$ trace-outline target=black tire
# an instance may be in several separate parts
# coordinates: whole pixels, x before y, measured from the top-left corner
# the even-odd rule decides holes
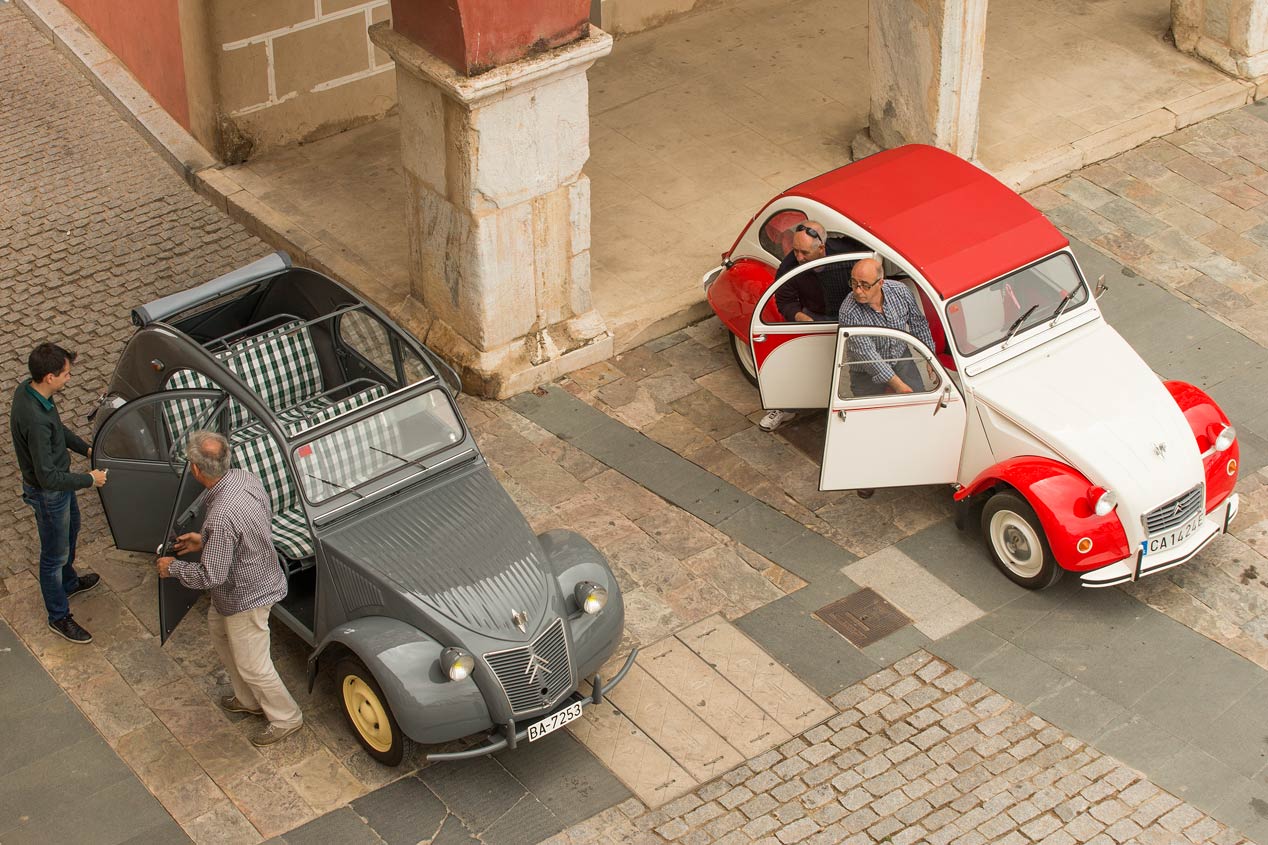
[[[339,698],[345,718],[353,734],[369,755],[384,765],[399,766],[411,745],[410,740],[403,734],[377,681],[360,660],[352,656],[344,656],[336,663],[336,676],[339,688]]]
[[[730,347],[737,364],[747,381],[756,387],[758,383],[755,362],[753,361],[751,349],[747,341],[731,332],[730,337]]]
[[[1027,589],[1038,590],[1046,589],[1059,581],[1064,571],[1056,562],[1039,520],[1033,509],[1022,497],[1013,492],[1000,492],[990,497],[983,508],[980,522],[982,533],[995,564],[1010,580]]]

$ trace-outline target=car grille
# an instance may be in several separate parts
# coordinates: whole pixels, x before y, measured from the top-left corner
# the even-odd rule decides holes
[[[551,705],[573,689],[572,669],[562,619],[558,619],[529,646],[488,653],[483,656],[505,691],[513,713],[518,714],[538,710]],[[534,655],[539,659],[537,673],[533,672]]]
[[[1200,511],[1204,502],[1204,486],[1200,484],[1185,493],[1146,513],[1143,518],[1144,525],[1147,536],[1152,536],[1172,529],[1182,525]]]

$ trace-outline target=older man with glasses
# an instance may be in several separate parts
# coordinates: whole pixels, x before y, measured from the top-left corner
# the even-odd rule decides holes
[[[838,323],[842,326],[887,328],[912,335],[933,352],[934,344],[928,322],[918,302],[909,289],[900,282],[884,278],[881,262],[868,257],[857,262],[851,271],[850,282],[852,296],[841,304]],[[887,393],[907,393],[925,389],[910,344],[894,338],[851,336],[847,342],[851,360],[850,377],[851,388],[855,397]],[[875,490],[861,489],[856,492],[862,498],[869,498]]]
[[[774,297],[777,308],[784,320],[791,322],[818,322],[831,321],[840,304],[849,294],[848,279],[851,263],[845,261],[800,273],[787,283],[778,288]],[[784,257],[776,273],[776,281],[803,264],[831,255],[840,254],[849,251],[849,245],[837,239],[829,239],[825,227],[817,221],[808,220],[795,226],[790,252]],[[773,409],[757,423],[762,430],[771,432],[795,418],[797,414],[790,410]]]

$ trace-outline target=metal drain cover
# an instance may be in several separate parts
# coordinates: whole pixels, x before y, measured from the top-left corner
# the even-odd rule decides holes
[[[870,588],[863,588],[818,610],[815,615],[859,648],[870,645],[911,623],[911,619]]]

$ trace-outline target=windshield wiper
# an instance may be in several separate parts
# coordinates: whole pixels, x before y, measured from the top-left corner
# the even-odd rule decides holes
[[[1073,295],[1073,291],[1064,294],[1061,300],[1053,314],[1052,319],[1049,325],[1051,327],[1055,325],[1057,321],[1064,311],[1068,304],[1072,301]]]
[[[305,472],[306,476],[313,479],[346,492],[351,492],[358,498],[364,498],[364,496],[354,489],[325,479],[310,473]]]
[[[406,465],[413,463],[413,462],[402,457],[394,453],[375,447],[371,445],[366,445],[370,450],[392,457]]]
[[[1017,318],[1011,325],[1003,344],[1005,347],[1019,329],[1024,321],[1037,309],[1038,304],[1033,305]]]

